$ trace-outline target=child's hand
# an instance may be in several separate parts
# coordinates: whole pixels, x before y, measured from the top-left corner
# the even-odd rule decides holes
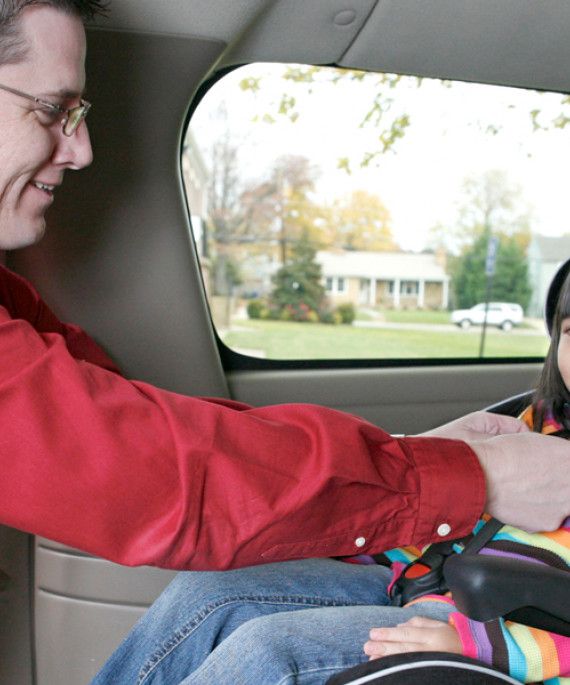
[[[372,659],[406,652],[429,651],[438,651],[462,654],[462,645],[458,634],[453,626],[443,622],[418,616],[411,619],[407,622],[391,628],[375,628],[370,631],[370,640],[364,644],[364,652]]]

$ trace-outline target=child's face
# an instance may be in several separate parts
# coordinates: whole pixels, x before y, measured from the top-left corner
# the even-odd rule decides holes
[[[560,338],[558,346],[558,365],[560,373],[566,388],[570,390],[570,317],[566,317],[561,323]]]

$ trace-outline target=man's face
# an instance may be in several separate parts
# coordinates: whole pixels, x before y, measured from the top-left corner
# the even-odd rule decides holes
[[[65,169],[80,169],[92,163],[92,153],[87,127],[83,122],[72,137],[65,137],[60,123],[64,115],[55,117],[40,105],[12,93],[0,90],[0,249],[14,249],[35,243],[42,237],[45,229],[44,215],[54,198],[54,189],[61,184]],[[77,106],[85,85],[85,33],[80,19],[66,14],[47,6],[38,5],[26,8],[20,15],[22,31],[28,47],[28,54],[23,62],[0,66],[0,83],[68,109]]]

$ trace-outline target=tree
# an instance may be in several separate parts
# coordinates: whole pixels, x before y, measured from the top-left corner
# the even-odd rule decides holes
[[[531,212],[522,201],[522,194],[518,187],[510,183],[504,171],[492,170],[479,177],[469,176],[464,183],[465,203],[460,207],[457,228],[455,235],[461,245],[460,256],[451,262],[452,289],[456,308],[466,308],[485,300],[487,293],[487,276],[485,272],[485,264],[489,240],[492,235],[500,238],[492,283],[492,300],[517,302],[525,309],[530,301],[531,291],[528,281],[528,270],[526,251],[530,237]]]
[[[307,158],[297,155],[283,155],[275,160],[269,178],[247,190],[241,198],[245,214],[245,232],[256,241],[264,243],[270,242],[277,246],[279,259],[284,265],[288,258],[288,247],[303,236],[318,244],[321,238],[321,230],[318,224],[318,218],[322,215],[322,211],[310,198],[320,171],[317,166],[311,164]]]
[[[516,236],[509,237],[504,235],[499,238],[499,243],[492,283],[491,299],[497,301],[515,302],[521,305],[524,309],[528,306],[531,295],[531,289],[528,282],[528,267],[524,252],[521,248]],[[457,259],[452,270],[452,284],[456,308],[468,308],[478,303],[486,300],[488,283],[485,268],[487,250],[490,234],[482,233],[471,247],[465,249],[461,257]]]
[[[235,254],[235,245],[244,227],[244,215],[239,199],[241,192],[238,171],[238,145],[233,141],[230,133],[226,129],[214,143],[210,151],[210,169],[211,173],[208,191],[209,209],[209,232],[214,254],[213,267],[213,285],[215,294],[230,295],[235,284],[236,268],[238,260]]]
[[[392,232],[392,222],[390,213],[383,203],[380,197],[363,190],[357,190],[344,199],[335,200],[329,210],[327,218],[327,243],[336,246],[354,250],[385,251],[398,251]]]
[[[270,296],[270,305],[282,312],[286,307],[291,313],[291,318],[299,320],[308,320],[309,312],[318,312],[322,307],[325,297],[325,290],[321,282],[322,275],[320,266],[315,260],[316,250],[305,236],[291,248],[292,258],[289,263],[283,265],[272,278],[274,288]]]
[[[409,115],[405,112],[392,111],[394,101],[389,92],[401,82],[403,76],[395,74],[369,72],[331,67],[306,66],[302,65],[286,65],[283,74],[283,80],[299,84],[306,84],[309,93],[314,83],[335,85],[342,82],[360,82],[364,80],[374,80],[376,91],[368,109],[362,115],[361,126],[373,126],[379,130],[376,147],[366,153],[359,163],[363,167],[368,166],[381,155],[392,149],[398,140],[404,137],[406,130],[411,124]],[[272,105],[271,110],[254,119],[269,124],[276,122],[277,117],[286,117],[292,122],[296,122],[300,117],[296,97],[284,91]],[[254,93],[261,89],[261,77],[248,76],[240,82],[240,89]],[[349,157],[339,158],[339,167],[351,173]],[[409,84],[410,78],[414,78],[417,85],[421,85],[422,78],[416,77],[406,77]]]
[[[518,233],[529,234],[532,212],[525,204],[520,186],[511,182],[506,171],[501,169],[491,169],[481,175],[470,175],[463,181],[463,195],[465,199],[459,211],[458,229],[455,233],[457,237],[468,243],[472,242],[484,230],[512,235]]]
[[[360,165],[365,168],[386,152],[393,150],[398,140],[404,137],[412,122],[408,112],[396,110],[391,92],[401,84],[422,86],[424,78],[390,73],[368,72],[341,68],[297,65],[286,65],[282,76],[285,81],[300,84],[306,84],[309,93],[314,83],[329,83],[333,85],[343,82],[351,82],[374,81],[374,96],[363,107],[360,127],[371,125],[379,130],[377,146],[367,152],[361,160]],[[558,110],[535,108],[528,112],[530,131],[543,131],[555,129],[564,129],[570,122],[570,95],[560,94]],[[274,123],[278,117],[286,117],[292,122],[296,122],[301,115],[297,107],[297,98],[288,92],[284,92],[273,102],[271,110],[254,119],[268,123]],[[248,76],[240,82],[241,90],[255,93],[261,89],[261,77]],[[494,121],[488,121],[485,125],[487,131],[493,135],[499,134],[504,125]],[[339,158],[339,167],[351,173],[349,157]],[[435,79],[445,88],[453,87],[453,82],[445,79]]]

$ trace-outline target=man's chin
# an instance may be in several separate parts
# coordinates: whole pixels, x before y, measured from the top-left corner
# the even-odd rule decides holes
[[[46,227],[45,221],[41,220],[28,225],[24,230],[21,226],[11,231],[4,230],[0,221],[0,250],[13,250],[25,248],[34,245],[42,239],[45,233]]]

